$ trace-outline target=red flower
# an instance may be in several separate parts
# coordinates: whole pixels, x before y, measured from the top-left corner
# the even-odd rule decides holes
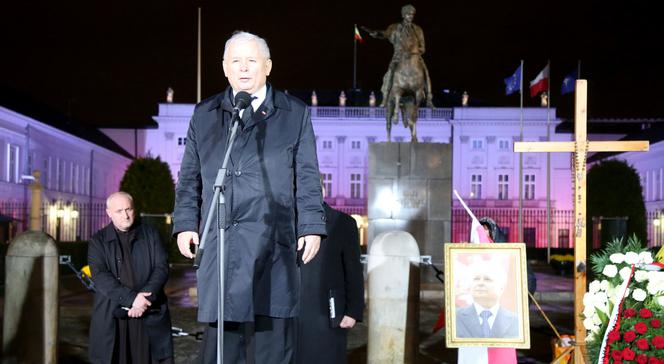
[[[636,343],[637,347],[641,350],[645,350],[644,351],[649,349],[649,345],[647,339],[638,339]]]
[[[648,329],[646,324],[643,322],[639,322],[635,324],[634,328],[637,333],[642,334],[646,333]]]
[[[636,356],[634,351],[628,347],[627,347],[622,350],[623,358],[626,360],[633,360],[635,357]]]
[[[641,354],[636,357],[636,362],[639,364],[647,364],[648,358],[643,354]]]
[[[651,341],[655,348],[660,349],[664,348],[664,337],[657,335],[658,336],[653,337]]]
[[[636,316],[636,310],[629,308],[631,309],[628,309],[624,310],[623,315],[623,317],[627,318]]]
[[[636,337],[636,333],[635,332],[630,330],[630,331],[625,332],[623,336],[624,341],[628,342],[632,342],[634,341]]]
[[[610,344],[620,339],[620,334],[617,330],[613,329],[608,335],[608,343]]]
[[[617,360],[613,361],[613,364],[622,364],[624,363],[620,360]]]
[[[653,314],[652,313],[649,309],[645,308],[642,308],[639,312],[639,316],[642,318],[648,318],[652,317]]]
[[[661,325],[661,321],[658,319],[654,319],[650,321],[650,324],[652,328],[659,328]]]
[[[623,354],[621,350],[618,350],[614,349],[611,353],[611,356],[614,360],[618,360],[622,359]]]
[[[652,356],[648,358],[648,362],[646,363],[651,364],[659,364],[659,359],[655,357],[652,357]]]

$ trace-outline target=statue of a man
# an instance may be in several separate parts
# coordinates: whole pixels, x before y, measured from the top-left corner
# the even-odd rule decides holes
[[[385,30],[372,30],[363,26],[362,28],[371,36],[378,39],[388,39],[393,46],[394,52],[388,70],[384,76],[381,90],[383,98],[380,106],[384,106],[391,90],[394,72],[401,61],[407,60],[410,55],[418,55],[426,79],[425,86],[426,98],[428,107],[433,107],[432,101],[431,82],[429,76],[428,70],[421,56],[425,51],[425,43],[423,31],[419,26],[413,23],[413,19],[416,11],[413,5],[408,4],[402,7],[401,12],[403,20],[399,23],[392,24]]]

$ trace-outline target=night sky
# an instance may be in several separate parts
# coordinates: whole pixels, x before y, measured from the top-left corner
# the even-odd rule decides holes
[[[352,86],[353,62],[353,23],[381,30],[401,19],[400,10],[405,1],[171,1],[38,1],[3,3],[1,22],[0,86],[91,125],[140,126],[149,123],[170,85],[175,91],[175,102],[196,102],[196,7],[203,7],[202,91],[203,99],[226,87],[220,61],[224,42],[236,28],[253,32],[266,38],[271,49],[274,66],[269,81],[278,88],[292,90],[349,90]],[[513,73],[522,57],[525,61],[524,88],[551,59],[552,103],[559,108],[559,116],[572,116],[572,94],[560,96],[560,81],[581,62],[581,76],[589,80],[589,117],[664,117],[664,104],[660,87],[664,82],[661,56],[664,39],[664,23],[652,0],[615,3],[604,1],[530,1],[517,2],[502,1],[412,1],[417,10],[414,22],[423,28],[428,48],[424,58],[429,68],[434,91],[469,92],[472,101],[486,105],[518,106],[519,95],[505,96],[503,79]],[[373,39],[363,32],[365,42],[358,45],[358,86],[364,90],[378,90],[392,53],[391,45],[387,41]],[[526,89],[525,106],[538,106],[539,100],[530,98]]]

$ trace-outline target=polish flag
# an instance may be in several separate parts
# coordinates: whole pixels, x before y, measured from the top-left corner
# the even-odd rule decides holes
[[[468,346],[464,347],[459,347],[457,364],[517,364],[516,354],[516,350],[512,348],[484,347],[480,346]],[[472,220],[470,239],[470,243],[493,243],[487,232],[460,196],[456,190],[452,190],[459,201],[470,216]],[[545,69],[548,78],[548,65]]]
[[[530,81],[530,93],[531,97],[535,97],[540,93],[548,90],[549,80],[549,64],[547,64],[543,70],[538,74],[534,80]]]

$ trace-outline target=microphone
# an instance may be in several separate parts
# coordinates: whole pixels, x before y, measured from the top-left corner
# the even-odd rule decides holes
[[[244,91],[240,91],[235,95],[234,102],[234,112],[238,112],[247,108],[251,103],[254,98],[248,93]]]

